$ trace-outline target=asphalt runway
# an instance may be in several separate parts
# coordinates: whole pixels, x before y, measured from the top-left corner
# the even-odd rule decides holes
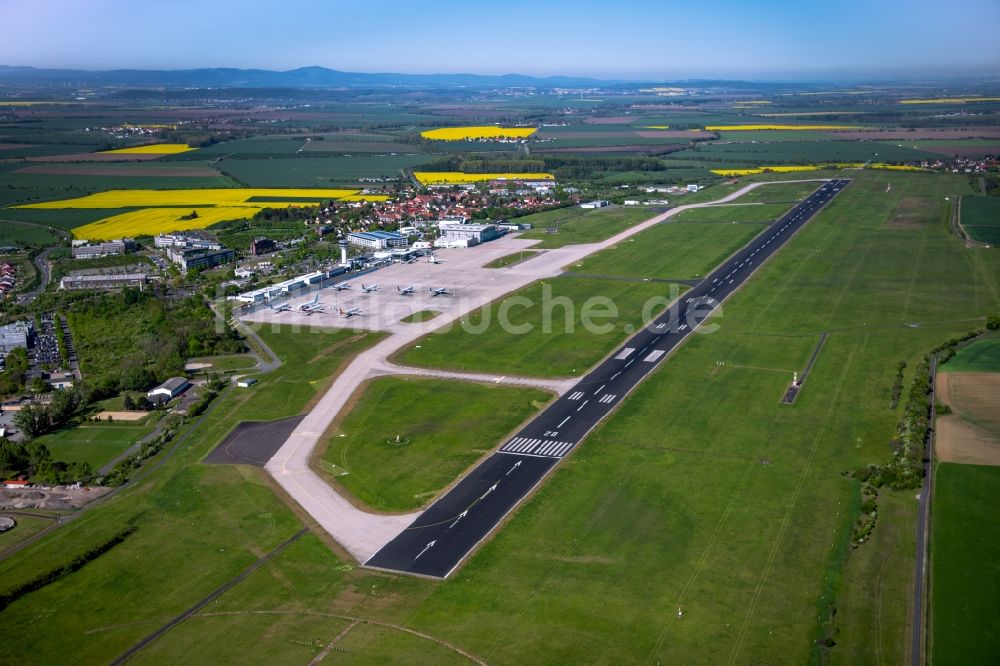
[[[609,413],[730,295],[737,289],[802,226],[851,181],[845,179],[829,181],[753,239],[652,322],[638,332],[589,373],[573,389],[556,401],[424,512],[416,520],[365,562],[366,566],[445,579],[543,479]]]
[[[232,432],[203,459],[204,464],[245,464],[261,467],[267,462],[287,439],[290,434],[302,420],[304,416],[295,416],[279,420],[260,422],[242,422],[236,426]]]

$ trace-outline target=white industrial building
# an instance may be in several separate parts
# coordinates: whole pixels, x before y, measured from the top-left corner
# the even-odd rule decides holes
[[[214,250],[220,250],[224,247],[216,238],[205,232],[195,230],[193,231],[168,233],[157,235],[154,239],[154,245],[158,248],[179,247],[189,249]]]
[[[441,226],[441,240],[450,247],[470,246],[496,239],[502,234],[495,224],[447,224]]]
[[[165,402],[170,400],[185,392],[192,385],[185,377],[174,377],[167,380],[147,393],[147,398],[153,403]]]
[[[313,272],[258,289],[237,295],[236,300],[246,303],[261,303],[320,284],[326,280],[346,272],[346,268],[340,267]]]
[[[404,247],[408,245],[407,239],[402,235],[396,232],[378,231],[352,232],[347,235],[347,241],[352,245],[372,250],[384,250],[388,248]]]
[[[62,277],[59,284],[59,289],[66,290],[114,290],[129,287],[135,287],[141,289],[150,280],[145,273],[122,273],[120,274],[98,274],[70,275]]]
[[[72,249],[72,255],[74,259],[90,259],[111,256],[123,255],[138,249],[138,245],[131,239],[122,239],[99,243],[80,245],[75,245]]]
[[[606,207],[610,205],[609,201],[605,200],[595,200],[588,202],[582,203],[578,206],[583,209],[596,209]]]
[[[31,337],[34,331],[32,322],[28,320],[21,320],[0,327],[0,353],[6,354],[16,348],[27,348]]]

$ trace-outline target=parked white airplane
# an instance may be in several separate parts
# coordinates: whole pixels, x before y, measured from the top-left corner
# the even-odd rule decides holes
[[[283,312],[291,309],[290,304],[286,303],[282,303],[278,305],[269,304],[269,308],[277,312]]]
[[[362,313],[360,308],[356,307],[350,309],[346,311],[341,308],[340,307],[339,312],[342,317],[349,318],[355,316],[360,316]]]
[[[397,290],[400,294],[404,295],[408,295],[414,293],[416,289],[414,285],[410,285],[401,289],[398,285]]]
[[[450,293],[447,289],[443,287],[439,288],[435,288],[431,287],[429,289],[432,297],[442,295],[450,295]]]
[[[362,283],[361,286],[364,292],[365,293],[369,293],[373,291],[377,291],[379,286],[377,283],[367,286]]]
[[[305,313],[310,314],[313,312],[322,311],[323,305],[319,303],[319,296],[317,293],[312,300],[299,306],[299,309]]]
[[[343,290],[347,290],[351,288],[350,284],[346,282],[344,282],[333,285],[334,289],[338,292]]]

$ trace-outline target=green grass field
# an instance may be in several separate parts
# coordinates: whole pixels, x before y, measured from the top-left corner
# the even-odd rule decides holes
[[[776,183],[754,189],[736,199],[731,203],[787,203],[800,201],[820,187],[823,183],[806,181],[794,183]]]
[[[534,226],[530,231],[522,232],[520,238],[541,240],[533,247],[539,249],[562,247],[567,245],[596,242],[610,237],[637,223],[644,221],[656,215],[656,211],[640,208],[609,208],[590,210],[573,207],[533,214],[518,219],[518,223],[530,223]],[[547,229],[556,231],[550,234]]]
[[[67,230],[135,209],[35,209],[5,208],[0,210],[0,219],[20,221],[49,225]],[[55,199],[67,196],[64,192],[51,192],[47,198]]]
[[[56,244],[61,241],[61,237],[46,227],[34,224],[13,222],[5,220],[0,225],[0,246],[17,246],[22,248],[30,246],[39,247]],[[5,217],[4,211],[0,211],[0,218]]]
[[[15,528],[6,532],[0,533],[0,552],[12,547],[30,538],[42,530],[51,525],[53,521],[48,519],[23,515],[14,515],[10,516],[17,522]]]
[[[961,224],[973,239],[993,245],[1000,245],[1000,199],[995,197],[973,196],[963,196],[961,200]]]
[[[538,253],[530,249],[518,252],[503,256],[485,264],[483,267],[492,269],[508,267],[514,265],[532,257]]]
[[[674,219],[679,222],[720,222],[724,223],[765,222],[776,220],[791,207],[787,204],[754,204],[752,205],[721,205],[709,207],[688,209],[680,212]]]
[[[667,279],[688,279],[703,276],[762,231],[762,226],[749,224],[677,223],[671,221],[651,228],[616,245],[589,256],[569,269],[573,273]]]
[[[382,511],[406,511],[424,506],[481,456],[500,443],[501,439],[550,400],[552,395],[540,390],[410,377],[387,377],[374,380],[364,387],[354,406],[334,430],[317,466],[365,504]]]
[[[423,337],[397,355],[400,362],[409,365],[538,377],[564,377],[582,374],[627,336],[625,329],[633,330],[643,324],[643,308],[648,306],[650,315],[658,313],[669,301],[672,289],[678,296],[682,290],[676,285],[596,279],[572,276],[534,283],[501,300],[473,313],[441,332],[435,332]],[[594,314],[589,331],[583,322],[585,311]],[[618,313],[605,309],[607,304],[613,304]],[[587,303],[593,296],[600,299]]]
[[[89,463],[95,472],[102,466],[116,457],[152,430],[152,426],[148,424],[136,425],[121,423],[101,425],[84,424],[74,428],[46,435],[38,439],[47,446],[54,461],[60,461],[68,463],[81,462]]]
[[[228,372],[251,369],[255,367],[257,361],[253,356],[246,354],[238,354],[236,355],[229,355],[193,358],[188,359],[188,363],[209,363],[211,366],[200,371],[209,374],[216,372]]]
[[[935,664],[996,663],[1000,658],[1000,512],[997,507],[997,499],[1000,495],[1000,467],[939,463],[936,469],[931,541],[931,656]]]
[[[944,364],[939,366],[939,372],[1000,372],[1000,337],[990,337],[983,339],[977,340],[967,346],[960,348],[958,352]]]
[[[408,315],[400,320],[403,323],[421,323],[433,319],[442,313],[436,310],[422,310]]]

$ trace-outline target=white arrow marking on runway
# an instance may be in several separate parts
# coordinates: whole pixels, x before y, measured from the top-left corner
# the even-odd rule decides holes
[[[449,525],[449,529],[451,529],[456,524],[463,518],[467,515],[468,511],[468,508],[461,513],[457,516],[456,520]]]
[[[512,467],[504,476],[508,475],[513,472],[516,468],[520,466],[522,461],[519,460],[519,461],[515,463]]]
[[[497,488],[499,482],[497,482],[486,491],[479,499],[482,500],[484,499],[492,492]]]
[[[425,552],[431,548],[436,544],[436,540],[429,542],[426,546],[414,559],[415,560],[422,556]]]

